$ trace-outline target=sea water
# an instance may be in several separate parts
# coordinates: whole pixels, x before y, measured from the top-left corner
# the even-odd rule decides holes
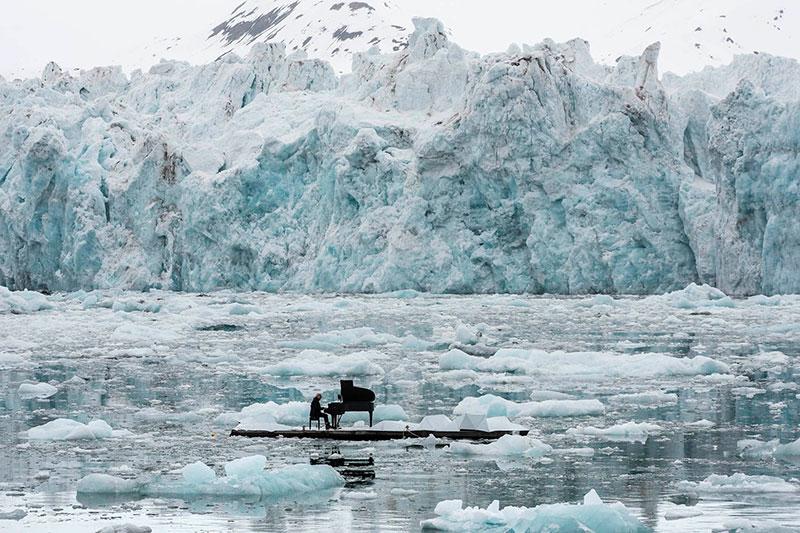
[[[728,301],[684,294],[645,298],[480,296],[431,296],[408,292],[382,296],[317,296],[221,293],[201,294],[99,292],[50,296],[51,309],[0,316],[0,513],[22,509],[28,514],[19,520],[0,520],[0,531],[92,531],[111,524],[129,523],[170,531],[399,531],[418,530],[440,501],[457,499],[485,509],[493,500],[516,506],[579,502],[592,488],[606,501],[621,501],[646,526],[657,531],[704,531],[745,520],[800,528],[800,458],[744,455],[736,444],[747,439],[788,443],[800,438],[800,297]],[[463,454],[419,442],[357,443],[229,438],[240,409],[258,403],[309,402],[315,391],[323,392],[323,403],[335,400],[340,376],[376,391],[378,405],[400,405],[410,424],[431,413],[451,416],[462,399],[492,394],[515,403],[589,398],[603,403],[604,413],[580,416],[509,416],[554,450],[542,456]],[[184,466],[201,461],[223,475],[225,462],[261,454],[272,470],[333,453],[350,458],[374,457],[374,478],[349,478],[345,487],[276,497],[157,497],[77,494],[79,479],[100,472],[127,479],[174,481]],[[61,418],[84,424],[102,419],[114,433],[71,440],[31,439],[28,430]],[[727,490],[697,490],[697,483],[711,476],[738,473],[778,477],[796,490],[774,492],[767,485]],[[608,428],[627,423],[657,426],[658,430],[639,435],[608,435]],[[464,368],[450,369],[443,358],[457,346],[473,354]],[[663,357],[686,360],[688,371],[676,372]],[[712,365],[696,365],[706,357]]]

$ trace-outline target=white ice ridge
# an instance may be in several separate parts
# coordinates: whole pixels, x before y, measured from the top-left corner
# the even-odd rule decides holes
[[[611,377],[630,377],[645,378],[723,374],[729,373],[730,369],[726,364],[704,356],[699,356],[692,358],[678,358],[656,353],[642,354],[622,354],[606,352],[550,352],[534,349],[502,349],[489,358],[472,356],[458,350],[451,350],[440,357],[439,363],[441,370],[471,370],[479,372],[492,372],[496,373],[511,372],[530,375],[579,376],[584,379]]]
[[[450,42],[440,21],[418,18],[406,49],[390,54],[356,53],[351,74],[338,78],[327,63],[287,55],[282,45],[257,43],[243,59],[231,53],[203,67],[167,61],[127,78],[118,68],[96,68],[73,76],[50,63],[39,79],[0,81],[0,286],[56,291],[99,288],[236,289],[384,292],[406,289],[455,293],[661,293],[704,282],[732,295],[800,292],[799,194],[795,185],[800,146],[797,123],[800,65],[765,55],[670,82],[667,91],[657,77],[658,46],[649,46],[642,57],[621,57],[613,68],[593,62],[586,41],[551,42],[479,57]],[[0,309],[9,307],[7,295],[0,294]]]
[[[251,456],[229,462],[224,465],[225,476],[220,476],[211,468],[200,462],[188,465],[182,469],[181,478],[177,480],[165,480],[160,478],[152,480],[126,479],[105,474],[90,474],[78,481],[77,488],[79,494],[119,494],[156,497],[212,496],[273,498],[334,488],[344,485],[344,480],[334,469],[326,465],[296,465],[274,470],[265,470],[266,458],[262,456]]]
[[[485,509],[474,507],[463,508],[462,500],[451,500],[440,502],[435,509],[436,518],[422,521],[422,528],[443,531],[525,531],[533,533],[551,531],[583,531],[595,533],[634,533],[650,531],[620,502],[605,504],[593,489],[584,498],[583,504],[564,504],[542,505],[533,508],[519,507],[506,507],[502,509],[496,500]]]

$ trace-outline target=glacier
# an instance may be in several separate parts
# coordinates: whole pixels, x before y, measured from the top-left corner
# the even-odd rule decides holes
[[[731,295],[800,293],[800,69],[796,61],[759,54],[686,76],[658,75],[659,44],[649,46],[640,57],[621,57],[613,68],[594,63],[584,40],[510,47],[506,52],[480,56],[451,43],[439,20],[418,18],[407,49],[389,55],[374,50],[354,56],[352,73],[339,77],[327,62],[287,53],[281,44],[257,44],[244,59],[231,53],[203,67],[166,61],[129,77],[111,66],[71,74],[50,63],[39,79],[0,81],[0,284],[13,290],[64,291],[116,288],[188,291],[239,290],[373,293],[406,290],[441,293],[654,294],[704,283]]]

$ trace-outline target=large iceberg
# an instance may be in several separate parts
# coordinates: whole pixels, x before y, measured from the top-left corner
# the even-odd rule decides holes
[[[800,187],[800,111],[797,62],[760,55],[743,68],[742,62],[663,83],[658,79],[658,45],[649,46],[640,57],[621,57],[613,68],[593,63],[586,41],[546,42],[481,57],[450,42],[441,22],[418,18],[407,49],[394,54],[356,54],[352,73],[338,79],[327,65],[287,54],[280,44],[256,44],[245,59],[230,53],[203,67],[168,61],[128,77],[118,68],[95,68],[73,76],[50,63],[39,79],[0,81],[0,284],[12,289],[63,290],[102,288],[209,290],[221,288],[274,290],[582,293],[661,293],[704,282],[731,294],[800,292]]]

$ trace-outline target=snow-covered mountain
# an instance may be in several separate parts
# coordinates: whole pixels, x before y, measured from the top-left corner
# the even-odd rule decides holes
[[[148,55],[152,60],[163,57],[188,60],[194,63],[205,63],[230,53],[246,56],[256,42],[283,42],[289,54],[301,52],[309,57],[328,60],[338,71],[350,70],[353,53],[366,51],[373,47],[385,53],[396,51],[406,46],[411,24],[410,18],[393,2],[385,0],[352,1],[326,0],[228,0],[220,3],[233,7],[227,13],[210,18],[206,26],[193,33],[161,39],[143,48],[144,54],[139,62],[146,64]]]
[[[731,65],[680,78],[658,79],[658,44],[608,66],[595,63],[584,40],[512,47],[505,52],[479,56],[453,43],[438,20],[417,19],[406,49],[391,54],[355,54],[352,75],[338,76],[326,61],[292,57],[281,43],[256,43],[245,57],[231,54],[203,66],[169,61],[128,77],[118,68],[97,68],[74,76],[51,63],[40,78],[0,82],[0,286],[55,290],[106,287],[188,290],[236,289],[371,292],[405,289],[460,293],[659,293],[702,281],[732,294],[800,292],[800,190],[797,183],[800,166],[800,64],[764,54],[739,57]]]
[[[646,45],[659,40],[662,44],[660,69],[681,74],[731,62],[733,55],[760,52],[800,59],[800,4],[790,0],[566,0],[545,3],[514,0],[495,0],[489,5],[483,0],[369,0],[353,2],[334,0],[144,0],[115,4],[112,20],[124,20],[126,24],[108,24],[106,0],[83,0],[79,3],[41,0],[5,4],[0,11],[0,74],[8,78],[39,76],[46,62],[55,61],[67,69],[88,68],[100,65],[120,65],[128,72],[140,67],[144,72],[163,58],[205,64],[229,52],[245,57],[255,42],[284,41],[289,53],[304,50],[309,57],[330,60],[338,73],[350,70],[352,53],[378,46],[383,53],[395,51],[406,42],[411,26],[411,16],[435,16],[446,21],[449,34],[466,48],[483,53],[505,50],[510,43],[535,43],[549,37],[562,42],[578,36],[591,42],[593,57],[612,66],[618,56],[639,54]]]
[[[789,0],[666,0],[648,1],[644,7],[632,9],[638,3],[627,0],[604,0],[595,9],[617,13],[619,18],[613,24],[603,28],[603,24],[595,24],[587,28],[583,36],[595,44],[593,48],[601,62],[612,63],[619,55],[633,54],[654,41],[662,42],[662,69],[682,73],[699,70],[708,65],[717,66],[730,63],[735,55],[766,53],[787,57],[800,58],[800,3]]]

